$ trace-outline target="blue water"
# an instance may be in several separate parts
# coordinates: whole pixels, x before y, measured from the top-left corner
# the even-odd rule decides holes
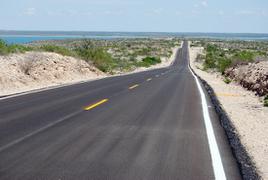
[[[29,43],[34,41],[47,40],[59,40],[68,39],[77,38],[79,37],[74,37],[58,36],[25,36],[21,35],[23,36],[15,35],[17,36],[9,35],[11,36],[7,35],[0,35],[0,39],[1,39],[8,43],[9,44],[20,44]]]
[[[30,43],[35,41],[50,40],[59,40],[78,39],[82,39],[86,38],[91,39],[98,39],[109,40],[113,39],[130,38],[142,38],[138,36],[68,36],[70,35],[62,36],[38,36],[32,35],[34,36],[26,35],[28,36],[23,35],[19,36],[21,35],[0,35],[0,39],[4,40],[6,43],[11,44],[23,44]],[[144,36],[145,39],[148,36]]]
[[[230,33],[169,33],[161,32],[157,33],[143,32],[66,32],[54,31],[56,32],[50,31],[0,31],[0,38],[10,44],[17,43],[21,44],[24,43],[29,43],[34,41],[47,40],[54,40],[77,39],[81,38],[100,39],[104,39],[111,40],[109,39],[128,38],[147,38],[154,37],[152,38],[167,37],[173,37],[196,38],[200,38],[223,39],[233,40],[260,41],[268,41],[268,34],[262,34]]]

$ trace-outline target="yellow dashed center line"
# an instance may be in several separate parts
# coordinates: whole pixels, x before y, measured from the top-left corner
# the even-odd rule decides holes
[[[140,85],[136,84],[134,85],[129,87],[130,90],[135,88],[139,86]]]
[[[88,111],[104,103],[108,101],[108,99],[104,99],[94,104],[88,106],[83,109],[87,111]]]
[[[149,78],[145,81],[151,81],[152,79],[153,78]]]

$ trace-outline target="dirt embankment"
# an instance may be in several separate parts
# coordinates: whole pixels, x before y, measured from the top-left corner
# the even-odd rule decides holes
[[[83,60],[67,56],[63,56],[55,53],[41,52],[27,52],[23,54],[13,54],[6,56],[0,56],[0,96],[18,93],[50,87],[59,85],[75,83],[91,80],[107,77],[112,75],[103,73],[99,70],[93,65]],[[162,59],[161,63],[148,67],[147,68],[143,67],[138,68],[132,72],[126,73],[122,73],[118,72],[115,76],[133,73],[159,68],[167,67],[174,61],[176,53],[179,47],[172,48],[173,53],[170,58]]]
[[[208,83],[212,87],[216,94],[220,102],[221,106],[225,111],[230,119],[237,133],[242,144],[246,149],[249,155],[255,164],[259,172],[263,179],[268,179],[268,118],[268,108],[263,106],[263,103],[261,102],[259,97],[255,96],[254,92],[248,91],[244,88],[238,83],[234,82],[227,84],[223,81],[225,79],[218,73],[212,73],[206,72],[202,70],[202,62],[197,62],[196,58],[198,54],[203,52],[203,48],[199,47],[191,47],[190,50],[190,60],[191,66],[197,75],[198,75]],[[247,66],[237,68],[248,69],[241,71],[243,75],[236,75],[233,77],[240,77],[241,80],[247,76],[252,77],[256,77],[256,79],[263,77],[255,73],[255,68],[258,69],[259,67],[255,67],[255,65],[247,65]],[[249,75],[244,74],[244,73],[252,71]],[[259,68],[258,72],[263,71]],[[257,79],[255,82],[259,82]],[[249,166],[246,163],[245,166]]]
[[[241,65],[230,68],[225,71],[226,75],[240,84],[245,88],[252,91],[256,92],[257,95],[262,96],[268,94],[268,61],[261,61],[263,62],[250,63],[246,65]]]
[[[0,96],[15,93],[37,89],[63,84],[76,82],[80,81],[93,79],[100,78],[106,75],[100,71],[92,65],[82,60],[71,57],[63,56],[55,53],[39,52],[28,52],[24,54],[14,54],[7,56],[0,56]]]

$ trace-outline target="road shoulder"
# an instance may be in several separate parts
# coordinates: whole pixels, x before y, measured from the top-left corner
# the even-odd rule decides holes
[[[208,91],[217,112],[220,117],[223,128],[224,127],[234,154],[235,155],[241,170],[243,177],[256,179],[258,176],[257,171],[264,179],[268,177],[267,170],[268,159],[267,156],[267,143],[268,145],[267,133],[268,123],[264,121],[268,114],[268,110],[264,108],[258,99],[253,93],[247,91],[233,83],[228,85],[224,83],[220,75],[208,73],[201,70],[199,65],[195,61],[197,54],[202,52],[202,48],[190,48],[190,64],[195,73],[202,79],[204,85]],[[255,164],[257,168],[256,171]]]

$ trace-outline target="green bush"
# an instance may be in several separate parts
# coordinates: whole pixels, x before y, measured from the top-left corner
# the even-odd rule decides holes
[[[218,49],[216,45],[213,45],[209,44],[206,49],[207,49],[208,52],[216,52]]]
[[[216,61],[214,57],[210,54],[207,54],[204,62],[204,69],[216,68]]]
[[[267,107],[268,107],[268,95],[266,95],[264,99],[264,106]]]
[[[8,54],[7,45],[3,40],[0,40],[0,55],[4,55]]]
[[[7,55],[11,53],[24,53],[24,52],[32,50],[32,48],[24,46],[24,45],[13,44],[9,45],[5,43],[6,42],[0,39],[0,55]]]
[[[210,45],[210,44],[206,47],[206,51],[207,51],[204,63],[204,69],[208,69],[212,68],[210,69],[216,68],[216,60],[218,48],[214,45]]]
[[[60,54],[64,56],[75,56],[75,53],[67,48],[59,46],[53,45],[44,45],[40,47],[40,51],[41,50],[49,52],[52,52]]]
[[[230,66],[232,63],[233,62],[229,59],[224,57],[220,57],[222,58],[219,58],[217,66],[217,69],[223,74],[225,70],[229,67],[230,67]]]
[[[256,56],[256,55],[260,54],[260,53],[252,51],[247,51],[245,50],[241,51],[233,49],[228,50],[224,50],[216,45],[208,44],[206,47],[206,55],[205,60],[203,64],[204,69],[215,69],[224,74],[224,71],[228,68],[232,66],[241,62],[252,62]]]
[[[234,60],[239,61],[244,61],[249,62],[253,61],[256,54],[254,52],[248,51],[242,50],[244,51],[237,52],[233,57]]]
[[[92,61],[95,66],[99,69],[104,72],[111,72],[115,65],[115,63],[111,55],[101,48],[87,48],[81,47],[76,49],[77,54],[83,59],[87,61]]]
[[[141,67],[148,67],[152,65],[154,65],[160,63],[161,63],[161,59],[158,57],[148,57],[144,58],[140,63],[139,61],[137,65]]]
[[[227,84],[230,84],[232,80],[230,78],[226,77],[225,77],[223,81]]]

